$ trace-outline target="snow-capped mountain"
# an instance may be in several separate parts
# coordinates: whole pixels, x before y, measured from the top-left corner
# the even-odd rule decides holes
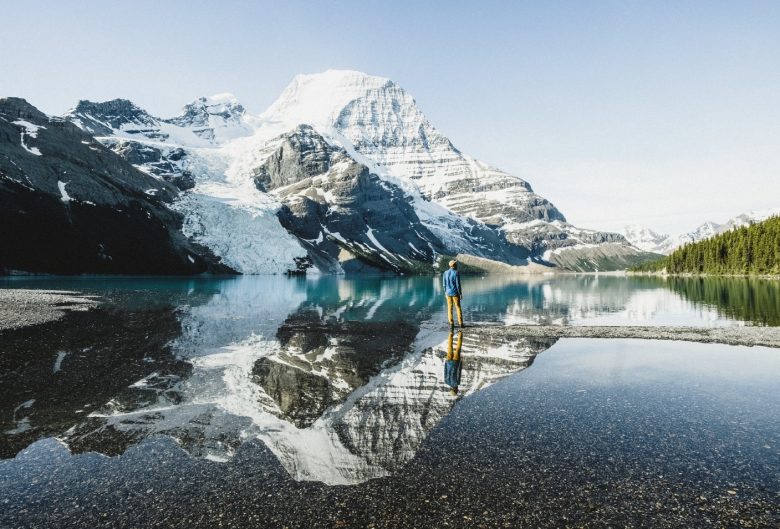
[[[775,216],[780,216],[780,208],[772,208],[772,209],[757,211],[753,211],[741,214],[729,219],[723,224],[719,226],[718,233],[745,226],[748,226]]]
[[[683,245],[704,240],[727,231],[760,222],[770,217],[780,215],[780,208],[770,209],[771,210],[755,211],[741,214],[729,219],[721,224],[710,221],[703,223],[692,231],[676,235],[659,234],[648,228],[636,225],[625,226],[624,233],[627,240],[637,247],[645,251],[663,254],[667,255]]]
[[[433,127],[407,92],[389,79],[367,75],[359,72],[331,70],[321,74],[297,76],[261,117],[273,122],[306,123],[327,129],[332,128],[349,141],[356,151],[385,168],[393,175],[415,181],[426,198],[436,200],[456,212],[468,215],[495,226],[541,218],[547,220],[566,220],[551,203],[532,192],[531,186],[522,179],[505,174],[461,153],[450,140]],[[507,218],[501,215],[502,208],[506,210]]]
[[[116,99],[98,103],[81,100],[77,105],[66,113],[65,117],[83,130],[95,136],[103,136],[115,134],[119,131],[125,131],[129,134],[141,134],[162,139],[167,139],[166,135],[160,134],[160,120],[150,115],[145,111],[127,99]]]
[[[450,140],[434,128],[408,93],[389,79],[367,75],[361,72],[332,70],[319,74],[297,76],[261,117],[273,123],[287,123],[288,127],[302,121],[327,131],[335,131],[339,137],[346,138],[354,149],[392,175],[413,182],[425,199],[440,204],[456,214],[472,218],[501,231],[508,241],[529,248],[540,255],[547,249],[588,243],[625,242],[620,235],[577,229],[566,223],[564,215],[548,200],[534,193],[528,182],[494,168],[459,151]]]
[[[130,101],[119,99],[101,103],[81,101],[63,117],[152,178],[175,185],[182,193],[171,207],[183,216],[183,234],[208,248],[226,265],[242,273],[277,273],[307,269],[331,272],[370,270],[413,272],[428,270],[444,257],[465,254],[522,267],[532,261],[579,270],[607,269],[649,257],[618,235],[573,227],[551,202],[535,193],[529,183],[463,154],[429,122],[410,95],[391,80],[358,72],[331,70],[317,75],[298,75],[264,113],[252,116],[230,93],[200,98],[186,105],[178,116],[165,119],[153,116]]]

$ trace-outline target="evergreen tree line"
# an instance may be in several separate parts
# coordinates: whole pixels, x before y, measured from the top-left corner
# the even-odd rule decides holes
[[[780,216],[770,218],[764,221],[729,231],[705,240],[685,245],[662,259],[637,266],[631,269],[635,271],[661,271],[665,269],[667,273],[674,274],[686,273],[699,274],[760,274],[775,275],[780,274]]]

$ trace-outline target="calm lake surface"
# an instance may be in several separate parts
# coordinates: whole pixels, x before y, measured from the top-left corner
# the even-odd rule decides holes
[[[780,283],[766,280],[572,276],[521,279],[505,276],[463,277],[465,329],[449,332],[438,278],[294,278],[276,277],[202,278],[5,278],[0,287],[67,290],[99,296],[104,302],[96,311],[70,313],[60,321],[0,334],[0,526],[6,527],[324,527],[535,526],[778,527],[780,516],[780,349],[644,340],[525,338],[498,341],[483,330],[490,325],[517,324],[685,326],[780,325]]]

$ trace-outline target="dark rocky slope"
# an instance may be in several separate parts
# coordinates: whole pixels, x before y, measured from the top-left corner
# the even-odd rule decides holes
[[[186,239],[181,232],[181,215],[166,207],[179,193],[176,187],[140,171],[73,124],[57,118],[50,118],[21,98],[0,98],[0,272],[20,271],[42,273],[194,274],[206,272],[221,273],[232,272],[206,249]]]

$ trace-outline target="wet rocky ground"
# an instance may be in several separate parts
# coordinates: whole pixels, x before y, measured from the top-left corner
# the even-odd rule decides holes
[[[155,371],[186,374],[191,367],[174,356],[167,344],[182,332],[180,324],[172,308],[130,312],[108,305],[88,310],[67,310],[54,321],[11,330],[0,330],[0,457],[11,457],[31,442],[49,435],[58,435],[105,403],[127,391],[131,384]],[[103,447],[107,453],[118,453],[108,447]]]
[[[315,482],[295,482],[262,443],[250,440],[227,464],[191,458],[169,437],[151,437],[116,458],[90,453],[73,456],[55,439],[42,440],[10,460],[0,461],[0,527],[325,527],[728,527],[775,528],[780,524],[780,424],[775,420],[780,404],[775,382],[779,371],[776,351],[770,349],[627,340],[563,340],[537,358],[535,365],[465,399],[431,432],[414,459],[396,474],[357,485],[331,487]],[[674,366],[682,354],[689,362]]]
[[[505,326],[489,325],[482,329],[487,335],[509,339],[518,336],[543,338],[547,337],[562,338],[592,338],[666,340],[684,341],[689,342],[755,346],[780,347],[780,327],[760,326],[700,327],[682,326],[598,326],[580,325],[574,326],[552,325],[509,325]]]

